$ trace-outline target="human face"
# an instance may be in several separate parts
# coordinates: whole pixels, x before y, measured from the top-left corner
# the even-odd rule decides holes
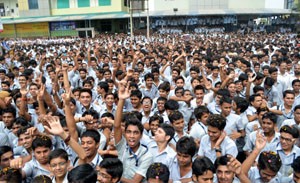
[[[167,98],[168,94],[167,91],[161,89],[159,90],[159,94],[162,98],[163,97]]]
[[[150,129],[153,135],[155,134],[159,126],[159,121],[157,120],[153,121],[152,121],[150,125]]]
[[[97,130],[100,122],[99,123],[98,119],[92,119],[94,120],[90,121],[84,123],[86,128],[86,129],[91,130],[92,129]]]
[[[294,119],[298,124],[300,121],[300,109],[298,109],[294,111]]]
[[[178,79],[176,82],[176,86],[179,87],[183,87],[184,85],[184,81],[182,79]]]
[[[140,142],[141,137],[142,139],[142,134],[138,128],[138,127],[133,125],[129,125],[125,131],[125,137],[127,141],[128,146],[133,149],[136,149],[138,146]]]
[[[10,129],[12,126],[14,119],[15,119],[12,113],[4,113],[2,116],[2,120],[6,126],[6,127]]]
[[[273,72],[270,76],[271,76],[271,78],[275,80],[276,81],[277,81],[278,73],[277,72]]]
[[[81,140],[81,145],[85,152],[88,158],[90,158],[94,157],[97,152],[99,145],[99,143],[96,143],[94,139],[91,137],[82,137]]]
[[[82,92],[80,95],[80,96],[79,100],[81,104],[85,107],[89,107],[91,103],[92,98],[90,94],[87,92]]]
[[[183,132],[184,124],[184,119],[183,118],[178,120],[173,121],[173,124],[172,124],[176,132]]]
[[[252,103],[251,101],[252,106],[257,109],[258,108],[262,105],[262,97],[258,96],[257,95]]]
[[[10,165],[10,161],[14,159],[14,156],[12,151],[9,151],[5,153],[1,156],[1,159],[0,166],[3,168],[9,167]]]
[[[292,94],[285,94],[287,95],[283,98],[284,100],[284,104],[286,104],[288,106],[292,106],[294,102],[295,98],[296,97]]]
[[[293,90],[297,93],[299,93],[300,89],[300,82],[295,82],[293,86]]]
[[[232,104],[230,103],[224,102],[221,106],[222,113],[224,116],[228,116],[231,112]]]
[[[198,85],[200,85],[200,81],[198,79],[194,79],[196,80],[193,80],[192,84],[191,82],[192,88],[194,88]]]
[[[204,95],[204,91],[202,90],[198,90],[200,89],[196,90],[195,89],[195,93],[196,99],[203,99]]]
[[[193,181],[196,183],[213,183],[213,172],[209,170],[205,172],[204,171],[203,175],[201,175],[197,177],[195,176],[197,175],[193,175]]]
[[[27,82],[26,77],[22,76],[20,76],[19,79],[19,83],[21,87],[23,87],[27,85]]]
[[[236,92],[236,88],[234,83],[233,83],[228,86],[229,93],[230,91],[230,96],[233,97],[235,96]]]
[[[86,72],[82,71],[80,71],[79,75],[80,73],[80,78],[83,79],[87,78],[86,77]]]
[[[37,93],[38,89],[36,85],[32,85],[31,87],[30,85],[29,91],[32,97],[33,95],[33,97],[37,96]]]
[[[157,101],[157,109],[160,113],[161,112],[165,111],[164,104],[165,106],[165,101],[161,100]]]
[[[111,77],[111,73],[109,72],[105,72],[104,75],[105,80],[106,79],[110,79]]]
[[[209,126],[208,127],[208,134],[210,138],[210,140],[214,142],[214,141],[218,141],[217,140],[220,136],[222,132],[222,131],[215,127]]]
[[[142,104],[143,108],[143,111],[146,112],[150,112],[152,107],[151,100],[146,98],[147,99],[144,99]]]
[[[19,145],[23,146],[24,148],[28,149],[30,148],[32,144],[33,138],[29,133],[23,133],[25,134],[20,134],[19,138],[18,139]]]
[[[209,114],[207,113],[203,113],[203,115],[202,115],[200,120],[202,123],[206,125],[207,123],[206,122],[209,116]]]
[[[167,136],[165,132],[162,128],[159,127],[155,133],[155,138],[154,138],[156,142],[160,142],[162,143],[167,142],[167,141],[170,137],[171,136]]]
[[[216,171],[216,173],[218,180],[219,183],[232,183],[234,177],[234,173],[230,170],[229,169],[227,166],[223,165],[219,165]]]
[[[131,98],[130,96],[131,103],[133,107],[134,108],[138,108],[140,104],[140,99],[138,97],[134,96],[132,96]]]
[[[190,74],[191,78],[196,78],[198,75],[199,74],[195,71],[191,71]]]
[[[146,88],[151,88],[153,83],[153,79],[151,78],[147,78],[146,81]]]
[[[107,95],[105,99],[105,102],[107,106],[112,107],[114,103],[114,96],[110,94],[111,95]]]
[[[223,97],[220,95],[216,95],[215,100],[216,104],[219,105],[220,103],[220,99]]]
[[[45,147],[41,146],[43,147],[37,147],[34,151],[34,155],[36,159],[39,163],[43,165],[47,164],[48,160],[48,157],[51,150],[49,149],[51,148]]]
[[[117,182],[117,178],[112,178],[112,176],[108,174],[106,169],[105,168],[97,167],[97,179],[99,183],[115,183]]]
[[[178,163],[180,167],[185,167],[189,166],[192,162],[192,157],[190,155],[177,152],[177,157]]]
[[[276,175],[276,173],[271,170],[267,168],[268,169],[260,170],[259,171],[260,175],[263,182],[270,182],[272,178],[274,178]]]
[[[12,130],[13,134],[15,134],[17,137],[17,132],[21,127],[21,125],[19,124],[15,124],[15,122],[12,126]]]
[[[293,146],[295,140],[291,134],[285,132],[281,132],[280,135],[280,143],[283,150],[291,150]]]
[[[274,132],[275,125],[270,119],[266,118],[265,117],[262,121],[262,128],[265,133],[269,133]]]
[[[59,157],[52,159],[50,162],[50,169],[52,173],[53,173],[55,177],[62,178],[64,178],[68,170],[69,165],[69,161],[67,161],[64,159],[60,157]]]

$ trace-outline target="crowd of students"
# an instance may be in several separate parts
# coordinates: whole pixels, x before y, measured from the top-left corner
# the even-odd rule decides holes
[[[152,183],[164,183],[243,182],[261,182],[300,183],[300,151],[299,147],[300,107],[300,38],[296,34],[288,33],[224,33],[204,35],[192,34],[183,36],[154,34],[148,40],[143,36],[135,36],[133,40],[125,34],[101,34],[94,38],[82,39],[78,38],[21,40],[2,40],[3,54],[0,58],[0,180],[5,182],[51,182],[64,183],[68,182],[131,183],[147,182]]]

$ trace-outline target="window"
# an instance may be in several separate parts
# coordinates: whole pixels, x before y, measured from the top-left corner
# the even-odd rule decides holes
[[[28,0],[29,9],[38,9],[38,0]]]
[[[111,4],[111,0],[98,0],[99,6],[110,6]],[[127,0],[125,0],[125,1],[126,1]]]
[[[79,9],[81,7],[90,7],[90,0],[77,0],[78,4]]]
[[[69,0],[57,0],[57,8],[60,9],[69,8]]]

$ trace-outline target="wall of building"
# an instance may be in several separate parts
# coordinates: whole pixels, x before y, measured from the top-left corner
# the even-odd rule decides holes
[[[48,0],[37,0],[38,6],[38,8],[36,9],[30,8],[30,6],[28,2],[28,0],[18,0],[19,4],[19,13],[20,17],[27,17],[44,16],[50,16],[50,1]]]
[[[19,10],[18,6],[19,8],[18,0],[0,0],[0,16],[6,16],[15,17],[19,16]],[[7,9],[7,6],[9,8]],[[9,10],[10,11],[6,11],[8,10]]]

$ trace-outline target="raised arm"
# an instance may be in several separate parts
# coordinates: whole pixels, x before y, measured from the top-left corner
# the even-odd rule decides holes
[[[116,115],[114,126],[114,133],[115,143],[117,144],[122,138],[122,133],[121,124],[123,108],[125,103],[125,101],[128,97],[129,99],[130,94],[129,87],[129,82],[125,81],[127,80],[123,80],[119,82],[118,93],[119,99],[117,107]]]
[[[242,170],[246,176],[247,174],[248,176],[248,172],[255,161],[255,160],[260,153],[261,151],[265,146],[267,142],[265,137],[258,131],[257,130],[256,136],[255,147],[254,149],[243,163],[242,166]]]

